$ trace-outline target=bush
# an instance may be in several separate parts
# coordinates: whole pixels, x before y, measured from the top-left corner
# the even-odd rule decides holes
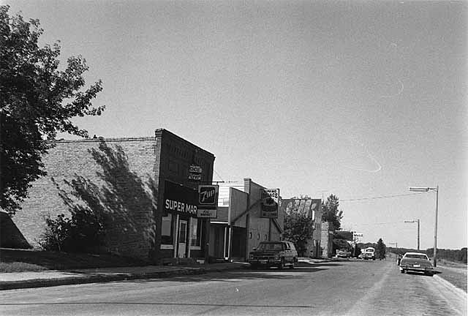
[[[45,232],[41,235],[39,243],[45,250],[58,251],[62,251],[64,245],[67,239],[70,234],[71,220],[63,215],[65,214],[59,214],[55,220],[50,218],[48,215],[45,220],[47,226]]]
[[[102,245],[104,230],[104,226],[101,219],[88,209],[83,208],[77,212],[73,212],[71,219],[62,214],[58,215],[56,219],[45,217],[47,227],[45,231],[41,236],[39,243],[46,250],[72,252],[92,252],[98,247]]]

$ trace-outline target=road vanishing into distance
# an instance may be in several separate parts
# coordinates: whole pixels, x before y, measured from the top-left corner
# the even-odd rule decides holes
[[[401,274],[394,260],[382,261],[343,260],[345,261],[315,263],[311,264],[301,263],[294,269],[251,270],[247,269],[165,279],[139,280],[105,283],[4,291],[0,292],[0,315],[200,315],[373,315],[444,315],[466,315],[466,293],[455,290],[437,276],[432,277],[419,274]]]

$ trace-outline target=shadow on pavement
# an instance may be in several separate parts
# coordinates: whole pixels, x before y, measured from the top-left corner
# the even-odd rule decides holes
[[[286,268],[281,270],[276,268],[252,270],[248,268],[243,269],[215,272],[211,272],[206,274],[190,275],[178,276],[167,278],[160,278],[156,280],[160,281],[189,282],[207,282],[212,281],[235,282],[240,279],[248,280],[257,279],[275,279],[279,280],[296,279],[302,279],[305,272],[306,273],[311,273],[326,270],[322,268],[309,266],[305,267],[299,266],[293,269]],[[129,280],[124,282],[144,283],[153,282],[157,279],[140,279],[136,280]]]

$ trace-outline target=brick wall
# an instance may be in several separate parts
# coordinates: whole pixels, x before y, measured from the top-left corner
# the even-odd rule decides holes
[[[106,235],[106,243],[108,251],[145,260],[149,259],[149,254],[154,248],[155,223],[150,191],[147,184],[150,176],[154,179],[157,168],[156,138],[123,138],[123,139],[105,139],[110,156],[106,156],[99,148],[100,139],[72,141],[58,141],[56,145],[43,159],[48,175],[35,181],[29,191],[29,198],[24,201],[22,210],[12,218],[30,244],[37,246],[45,227],[44,217],[49,216],[54,218],[59,214],[69,214],[68,208],[64,203],[54,182],[69,196],[73,189],[63,181],[71,181],[80,177],[88,182],[87,191],[91,197],[98,197],[100,206],[104,210],[112,214]],[[93,150],[101,156],[107,158],[99,160],[91,154]],[[74,203],[82,203],[80,199],[74,199]],[[123,152],[119,152],[118,147],[122,148]]]

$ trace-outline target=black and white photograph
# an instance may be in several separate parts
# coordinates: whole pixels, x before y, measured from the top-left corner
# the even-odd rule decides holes
[[[0,0],[0,315],[83,315],[205,315],[428,316],[467,315],[468,173],[468,0]]]

